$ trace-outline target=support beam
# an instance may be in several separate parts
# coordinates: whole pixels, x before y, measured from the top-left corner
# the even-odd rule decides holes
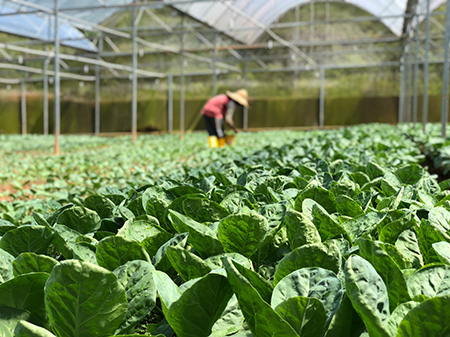
[[[443,76],[442,99],[441,112],[441,116],[442,130],[441,134],[444,139],[446,136],[446,127],[448,116],[448,102],[449,68],[449,55],[450,33],[450,0],[447,0],[446,9],[446,19],[445,42],[444,63]]]
[[[49,132],[49,108],[48,93],[49,95],[48,88],[48,65],[51,59],[49,57],[48,59],[44,61],[43,74],[43,134],[48,136]]]
[[[132,141],[135,142],[137,138],[137,78],[137,71],[136,73],[137,67],[137,34],[136,11],[137,11],[136,7],[133,7],[132,24],[133,24],[132,43],[132,102],[132,119],[131,123],[132,137]]]
[[[428,121],[428,93],[429,71],[429,62],[430,40],[430,0],[426,0],[426,27],[425,50],[425,54],[423,79],[424,83],[423,90],[423,107],[422,114],[423,132],[426,133],[426,125]]]
[[[168,131],[169,133],[173,133],[173,77],[174,76],[170,75],[168,77]]]
[[[324,128],[325,116],[325,69],[322,67],[320,70],[320,98],[319,117],[319,126],[322,130]]]
[[[212,95],[213,97],[216,96],[217,92],[216,84],[217,82],[217,75],[216,71],[217,69],[216,65],[217,59],[217,49],[218,39],[217,34],[215,34],[214,41],[214,45],[215,47],[213,53],[213,57],[212,70],[213,74],[212,79]]]
[[[60,152],[60,146],[59,142],[60,130],[60,65],[59,54],[60,50],[59,31],[59,0],[54,0],[55,6],[54,17],[55,25],[54,29],[55,33],[54,48],[55,49],[54,56],[54,133],[55,139],[54,148],[54,152],[57,156]]]
[[[180,57],[179,55],[180,61],[180,97],[179,105],[180,121],[179,129],[180,135],[180,139],[183,139],[184,134],[185,120],[185,105],[184,98],[185,90],[184,86],[185,82],[184,69],[184,53],[183,53],[185,41],[184,42],[185,36],[186,35],[182,34],[181,33],[180,40]],[[182,16],[181,19],[181,26],[185,25],[184,24],[184,16]]]
[[[95,69],[95,112],[94,131],[96,136],[99,136],[100,132],[100,86],[101,82],[100,73],[100,66],[96,64]],[[99,37],[99,43],[98,50],[99,48],[99,53],[101,53],[103,49],[103,37]]]
[[[420,5],[416,4],[415,9],[415,15],[416,13],[415,22],[415,30],[414,41],[415,45],[414,56],[414,78],[413,82],[414,86],[413,93],[413,124],[415,129],[418,117],[418,96],[419,74],[419,50],[420,44],[419,37],[420,31],[419,10],[419,6]]]
[[[400,62],[400,86],[399,101],[398,120],[398,124],[403,123],[405,120],[405,116],[404,118],[405,112],[405,90],[406,74],[405,67],[404,56],[402,56]]]
[[[244,79],[245,89],[248,90],[248,69],[247,52],[245,56],[244,67]],[[248,109],[249,108],[245,107],[243,109],[243,130],[246,131],[248,130]]]
[[[25,80],[21,80],[21,134],[26,136],[27,132],[27,110],[26,95],[26,91]]]

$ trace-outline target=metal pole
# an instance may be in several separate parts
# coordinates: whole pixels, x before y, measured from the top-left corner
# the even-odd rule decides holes
[[[170,75],[168,77],[168,132],[171,133],[173,132],[173,77],[174,76]]]
[[[100,75],[100,66],[96,64],[95,69],[95,78],[96,76],[95,85],[95,119],[94,123],[95,133],[96,136],[99,136],[100,132],[100,86],[101,82]],[[103,49],[103,37],[100,37],[99,42],[99,53],[101,53]],[[99,56],[98,59],[100,59]]]
[[[405,110],[404,119],[405,117],[405,122],[411,122],[412,102],[412,72],[413,70],[411,58],[410,46],[408,45],[407,49],[408,48],[406,56],[406,76],[405,87],[406,95]],[[408,43],[410,43],[410,41],[408,38]]]
[[[49,131],[49,116],[48,91],[48,77],[47,73],[48,69],[48,63],[50,59],[48,59],[44,61],[43,74],[43,131],[44,135],[48,135]]]
[[[446,6],[446,18],[445,41],[445,45],[444,64],[443,79],[442,98],[441,113],[442,133],[442,137],[446,137],[446,129],[448,110],[448,91],[449,69],[449,55],[450,33],[450,0],[448,0]]]
[[[310,0],[310,41],[313,41],[315,37],[315,31],[314,27],[315,15],[314,0]],[[314,48],[312,44],[311,43],[310,51],[311,55],[314,51]]]
[[[419,9],[417,4],[416,7],[416,18],[415,37],[415,41],[414,64],[414,89],[413,98],[413,119],[414,127],[416,127],[418,112],[418,92],[419,72],[419,60],[418,62],[419,54],[419,45],[420,47],[419,38],[420,28],[419,13]]]
[[[399,102],[398,119],[398,123],[403,123],[404,121],[405,100],[405,86],[406,76],[405,71],[404,56],[402,56],[400,62],[401,62],[400,69],[400,87]]]
[[[215,44],[214,42],[215,47],[213,53],[213,60],[212,64],[213,76],[212,81],[213,79],[212,88],[212,96],[216,96],[217,92],[217,75],[216,71],[217,53],[217,48],[218,42],[217,33],[215,36]]]
[[[324,127],[325,107],[325,69],[322,67],[320,70],[320,98],[319,117],[319,125],[321,129]]]
[[[132,127],[131,125],[132,133],[132,141],[135,142],[137,137],[137,76],[136,72],[137,66],[137,40],[136,42],[137,34],[136,11],[137,11],[136,7],[133,7],[132,24]]]
[[[23,135],[27,134],[27,115],[26,96],[26,92],[25,81],[23,78],[21,81],[21,134]]]
[[[180,124],[179,128],[180,134],[180,139],[182,139],[184,135],[185,114],[184,93],[185,88],[184,87],[185,78],[184,75],[184,33],[183,29],[184,23],[184,16],[182,16],[181,19],[181,28],[183,32],[180,36],[180,71],[180,103],[179,101],[180,107],[179,105],[180,111]]]
[[[55,21],[55,34],[54,47],[55,51],[54,64],[54,134],[55,138],[54,151],[55,155],[60,153],[59,137],[60,133],[60,77],[59,54],[60,49],[59,30],[59,16],[58,18],[59,10],[59,0],[55,0],[55,15],[54,13]]]
[[[328,23],[330,19],[329,1],[327,0],[325,6],[325,22],[326,20],[325,29],[325,42],[328,38],[329,32],[329,25]]]
[[[423,76],[424,76],[423,99],[422,121],[423,125],[423,132],[426,132],[426,124],[428,121],[428,92],[429,70],[429,62],[430,40],[430,0],[427,0],[426,3],[427,8],[426,11],[426,28],[425,49],[424,72]]]
[[[247,53],[245,53],[244,68],[244,79],[245,89],[248,90],[248,66]],[[244,107],[243,112],[243,130],[246,131],[248,130],[248,108],[246,107]]]

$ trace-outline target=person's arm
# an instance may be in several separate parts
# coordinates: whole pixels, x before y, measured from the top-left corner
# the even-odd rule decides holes
[[[235,126],[233,121],[233,117],[236,107],[237,104],[232,100],[230,100],[227,105],[227,109],[225,117],[225,121],[237,134],[238,130]]]

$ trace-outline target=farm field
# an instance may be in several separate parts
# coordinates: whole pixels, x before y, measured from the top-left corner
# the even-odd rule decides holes
[[[62,156],[52,156],[52,137],[34,136],[0,136],[0,336],[155,336],[200,337],[244,336],[375,337],[435,336],[447,334],[450,308],[450,184],[445,178],[450,171],[450,142],[439,138],[439,127],[430,124],[428,136],[408,125],[396,126],[373,124],[336,130],[303,132],[277,131],[239,134],[236,146],[210,151],[205,134],[189,134],[181,143],[175,135],[140,137],[134,145],[129,138],[62,137]],[[429,173],[425,165],[431,164],[439,176]]]

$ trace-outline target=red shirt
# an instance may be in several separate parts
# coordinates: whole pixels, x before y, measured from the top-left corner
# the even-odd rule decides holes
[[[201,112],[203,116],[204,115],[215,118],[219,119],[223,119],[227,111],[227,104],[229,103],[230,99],[227,95],[223,94],[211,98],[207,103],[206,103]]]

